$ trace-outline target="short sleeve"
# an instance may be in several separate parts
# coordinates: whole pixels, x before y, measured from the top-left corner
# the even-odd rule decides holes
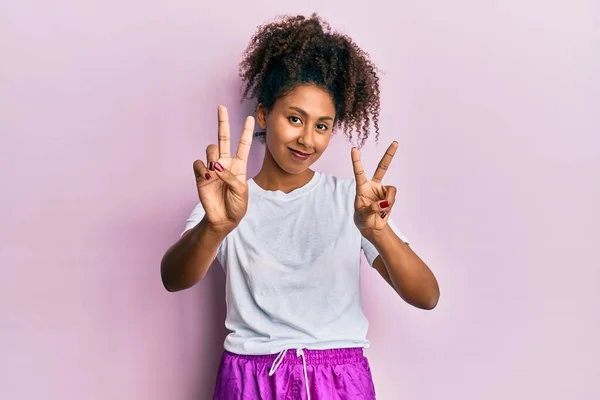
[[[188,218],[186,222],[185,227],[182,233],[182,235],[189,230],[195,227],[203,218],[205,214],[202,204],[199,201],[198,203],[194,208]]]
[[[379,254],[377,250],[374,245],[369,242],[366,238],[362,237],[361,240],[361,246],[368,262],[372,266],[374,261]],[[396,235],[403,241],[408,244],[409,242],[407,238],[401,232],[390,217],[388,220],[388,224]]]
[[[182,237],[184,233],[193,228],[200,222],[201,222],[205,215],[206,214],[201,203],[199,202],[194,208],[187,219],[184,230],[181,234]],[[223,259],[223,252],[225,247],[226,239],[221,242],[221,243],[217,251],[216,257],[221,265],[225,267]]]

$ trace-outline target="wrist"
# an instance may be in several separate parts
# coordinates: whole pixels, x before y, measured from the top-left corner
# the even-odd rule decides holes
[[[210,236],[216,239],[222,240],[231,232],[237,227],[237,224],[231,223],[223,223],[215,224],[210,222],[205,216],[200,222],[197,227],[201,231]]]
[[[384,227],[380,229],[370,229],[365,231],[361,231],[362,236],[366,238],[369,242],[374,243],[383,240],[388,237],[393,232],[390,226],[386,223]]]

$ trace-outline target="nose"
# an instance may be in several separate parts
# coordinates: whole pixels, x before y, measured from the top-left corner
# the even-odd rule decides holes
[[[298,138],[298,143],[304,147],[308,149],[312,149],[314,146],[315,134],[314,130],[309,127],[309,125],[307,125],[302,131],[301,135]]]

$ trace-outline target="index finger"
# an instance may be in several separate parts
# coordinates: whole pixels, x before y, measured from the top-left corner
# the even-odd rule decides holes
[[[248,159],[250,151],[254,130],[255,121],[253,117],[249,116],[246,119],[240,140],[237,149],[236,157],[246,163]]]
[[[226,106],[218,106],[218,132],[219,154],[219,158],[226,158],[230,157],[230,133],[228,112]]]
[[[351,155],[357,188],[361,186],[367,182],[367,181],[362,163],[360,159],[360,154],[358,150],[354,146],[351,151]]]
[[[394,141],[388,148],[386,152],[379,163],[372,180],[380,184],[382,180],[389,167],[398,147],[398,142]]]

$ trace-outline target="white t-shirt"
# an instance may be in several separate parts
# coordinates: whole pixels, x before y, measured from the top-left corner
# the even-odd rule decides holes
[[[361,247],[370,266],[378,255],[376,248],[360,234],[353,221],[355,189],[355,179],[343,180],[331,175],[315,172],[313,178],[305,185],[287,194],[281,191],[264,191],[252,179],[248,180],[249,198],[247,213],[238,226],[227,236],[218,249],[217,258],[226,273],[226,295],[227,313],[225,325],[232,332],[226,337],[224,348],[230,352],[248,355],[277,353],[281,350],[295,348],[318,349],[357,347],[370,347],[367,338],[368,322],[361,308],[359,269]],[[189,216],[185,230],[193,228],[205,215],[200,202]],[[389,225],[402,240],[407,241],[389,218]]]

